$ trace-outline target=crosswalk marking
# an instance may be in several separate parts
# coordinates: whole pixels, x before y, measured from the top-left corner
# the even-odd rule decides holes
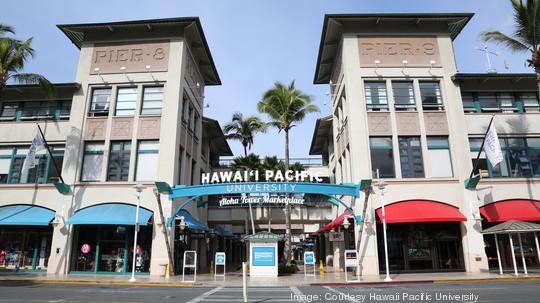
[[[292,294],[302,297],[303,293],[296,287],[292,286],[293,287],[288,287],[266,288],[260,287],[248,288],[248,302],[291,302],[291,298]],[[187,302],[187,303],[210,302],[242,302],[242,288],[238,287],[232,287],[228,288],[222,287],[217,287],[210,290]],[[264,295],[259,292],[271,292],[271,295]]]
[[[202,301],[206,298],[217,292],[223,288],[224,287],[217,287],[213,289],[208,291],[193,299],[185,303],[196,303]]]
[[[346,294],[333,288],[329,286],[325,286],[323,287],[333,292],[341,295],[345,297],[347,296]],[[362,301],[357,300],[353,298],[349,297],[349,301],[355,303],[362,303]]]

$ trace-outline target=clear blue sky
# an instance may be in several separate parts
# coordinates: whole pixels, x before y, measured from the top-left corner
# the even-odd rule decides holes
[[[297,87],[314,96],[314,100],[322,111],[309,117],[298,127],[293,129],[291,139],[291,157],[307,157],[316,118],[329,114],[331,108],[323,105],[328,89],[328,85],[313,85],[313,79],[324,14],[331,13],[444,12],[472,12],[476,14],[454,43],[459,71],[464,72],[483,72],[486,67],[485,56],[474,48],[482,46],[477,34],[486,29],[494,28],[510,33],[512,29],[510,0],[419,0],[335,1],[321,0],[259,1],[208,0],[186,1],[115,1],[108,0],[76,1],[3,1],[0,22],[14,26],[20,39],[33,37],[37,56],[27,64],[26,71],[41,73],[54,82],[74,82],[78,59],[78,50],[54,25],[65,23],[78,23],[101,22],[186,16],[199,16],[223,85],[207,88],[205,101],[211,105],[205,111],[205,116],[217,119],[223,125],[236,110],[249,114],[256,113],[256,102],[260,100],[262,93],[278,80],[287,82],[296,79]],[[495,67],[501,72],[531,72],[524,64],[527,54],[513,54],[501,47],[496,47],[500,55],[493,59]],[[257,136],[252,151],[261,155],[272,155],[283,156],[283,135],[273,130],[266,134]],[[243,154],[240,143],[230,142],[235,155]],[[504,59],[510,67],[507,71],[504,67]]]

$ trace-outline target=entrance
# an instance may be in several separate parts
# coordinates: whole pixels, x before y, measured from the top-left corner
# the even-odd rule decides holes
[[[438,222],[436,223],[399,223],[387,225],[388,250],[389,256],[390,271],[394,273],[408,272],[465,271],[464,265],[459,224],[461,223],[447,222]],[[384,240],[382,236],[378,236],[378,244],[380,272],[385,272],[384,249]],[[378,235],[382,235],[382,225],[378,221],[377,228]]]
[[[52,227],[48,226],[33,226],[31,227],[15,226],[0,228],[0,270],[23,270],[42,271],[46,270],[50,253],[52,238]]]
[[[121,274],[128,273],[132,271],[133,242],[134,226],[116,225],[76,225],[75,228],[70,273],[116,273]],[[149,272],[152,235],[152,226],[140,226],[140,230],[138,236],[138,241],[136,267],[136,272],[147,273]]]

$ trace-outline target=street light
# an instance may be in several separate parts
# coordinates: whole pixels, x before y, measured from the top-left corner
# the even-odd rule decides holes
[[[343,222],[342,225],[346,231],[349,227],[350,225],[350,224],[347,217],[345,217]]]
[[[383,224],[383,232],[384,242],[386,275],[384,281],[388,282],[392,280],[389,273],[389,268],[388,247],[387,239],[386,222],[385,210],[384,199],[384,192],[386,185],[384,181],[379,179],[380,180],[379,183],[378,187],[380,191],[381,197],[382,218]],[[379,178],[379,173],[377,169],[377,177]]]
[[[180,228],[182,231],[185,230],[185,229],[187,226],[185,222],[185,217],[183,216],[181,216],[179,217],[180,221]]]
[[[146,187],[141,184],[136,184],[136,185],[132,187],[136,190],[136,194],[135,194],[137,199],[136,212],[135,225],[134,240],[133,251],[132,270],[132,274],[130,279],[129,282],[134,282],[136,281],[135,276],[136,254],[137,256],[137,240],[139,228],[139,213],[140,205],[141,193]]]

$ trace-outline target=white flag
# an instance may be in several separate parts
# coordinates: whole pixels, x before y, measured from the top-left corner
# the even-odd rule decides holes
[[[39,133],[37,133],[33,140],[31,145],[26,156],[25,160],[23,164],[22,172],[24,173],[30,169],[35,167],[36,163],[36,152],[42,150],[46,148],[44,143]]]
[[[496,130],[494,124],[491,125],[486,135],[484,146],[484,150],[488,159],[493,167],[494,167],[498,164],[503,160],[503,156],[500,144]]]

